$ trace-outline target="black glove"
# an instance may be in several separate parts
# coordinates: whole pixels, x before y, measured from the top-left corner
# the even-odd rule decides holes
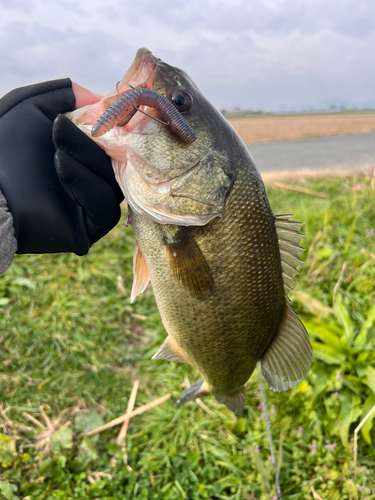
[[[64,116],[60,116],[54,121],[58,115],[74,109],[75,99],[71,82],[69,78],[37,84],[13,90],[0,100],[0,190],[5,197],[14,222],[15,235],[18,245],[17,253],[39,253],[72,252],[82,255],[87,253],[91,245],[107,233],[120,219],[120,205],[123,195],[114,177],[110,157]]]

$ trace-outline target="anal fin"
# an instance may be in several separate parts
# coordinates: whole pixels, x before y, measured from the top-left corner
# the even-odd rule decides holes
[[[291,307],[287,301],[277,336],[260,361],[263,375],[272,391],[279,392],[285,391],[298,384],[303,380],[310,368],[312,359],[312,350],[307,331],[296,314]]]
[[[168,336],[163,343],[159,349],[156,353],[152,358],[154,360],[158,360],[158,359],[162,360],[182,362],[186,362],[185,361],[182,356],[178,353],[176,351],[172,346],[170,336]]]
[[[220,402],[226,405],[229,410],[233,411],[237,415],[243,412],[244,408],[244,404],[246,395],[246,390],[244,385],[240,390],[232,394],[226,395],[215,395],[216,399]]]
[[[144,292],[148,284],[149,280],[149,274],[146,262],[140,249],[138,243],[136,243],[134,252],[133,261],[133,282],[131,294],[131,302],[133,302],[138,295]]]

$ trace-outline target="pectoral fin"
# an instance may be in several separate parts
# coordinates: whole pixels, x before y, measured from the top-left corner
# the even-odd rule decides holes
[[[177,353],[175,348],[173,347],[171,342],[171,338],[168,336],[163,343],[159,349],[156,353],[151,359],[156,360],[160,359],[170,361],[185,362],[185,361],[182,356],[178,353]]]
[[[188,290],[191,295],[199,300],[204,300],[208,298],[213,294],[214,288],[214,281],[209,267],[202,252],[185,227],[179,227],[173,236],[166,236],[164,239],[171,268],[174,278],[182,283],[183,286]]]
[[[138,243],[136,243],[134,252],[133,261],[133,284],[131,294],[131,302],[133,302],[138,295],[144,292],[148,284],[149,280],[149,274],[147,266],[142,253],[139,247]]]
[[[279,392],[285,391],[298,384],[303,380],[310,368],[312,359],[312,350],[307,331],[290,305],[286,303],[284,314],[279,329],[277,336],[261,359],[262,373],[272,391]]]

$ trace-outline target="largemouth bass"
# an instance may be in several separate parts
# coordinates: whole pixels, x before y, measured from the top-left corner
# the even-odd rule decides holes
[[[187,145],[170,127],[134,110],[126,125],[115,127],[100,137],[92,137],[112,157],[114,170],[127,202],[136,240],[132,301],[151,282],[162,320],[168,336],[153,358],[189,363],[200,372],[202,379],[183,391],[179,405],[211,393],[235,413],[243,412],[245,397],[245,385],[259,360],[266,380],[272,391],[284,391],[299,383],[305,376],[311,365],[312,351],[307,332],[290,305],[287,296],[293,285],[303,247],[299,246],[301,223],[290,220],[290,215],[273,215],[261,177],[247,149],[231,126],[204,97],[186,73],[157,59],[146,49],[140,49],[131,67],[114,92],[95,105],[78,110],[71,115],[72,120],[89,135],[96,121],[121,95],[134,89],[151,89],[174,103],[196,135],[196,141]],[[141,105],[140,110],[160,119],[157,109]]]

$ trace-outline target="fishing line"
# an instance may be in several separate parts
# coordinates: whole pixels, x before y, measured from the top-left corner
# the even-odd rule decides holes
[[[140,108],[134,107],[134,109],[138,110],[138,111],[152,119],[164,125],[168,126],[170,125],[169,121],[168,123],[161,120],[141,110]]]
[[[169,121],[168,123],[154,117],[155,116],[150,115],[139,108],[134,106],[133,107],[133,108],[152,119],[164,125],[168,126],[170,125]],[[120,82],[119,80],[116,84],[116,89],[118,94],[122,99],[124,96],[124,95],[120,93],[118,86]],[[126,84],[134,90],[135,90],[135,87],[134,87],[126,82],[125,81]]]
[[[272,464],[275,472],[275,479],[276,489],[278,497],[278,500],[282,500],[282,494],[279,479],[279,471],[277,467],[272,436],[271,429],[271,424],[267,406],[265,391],[262,377],[261,366],[258,361],[257,366],[260,390],[261,390],[262,401],[267,430],[270,448]]]
[[[193,141],[212,152],[214,154],[224,159],[225,160],[235,164],[235,162],[215,151],[206,145],[197,140]],[[166,125],[164,126],[169,126],[170,124],[169,122],[165,122],[151,115],[150,115],[139,108],[135,107],[133,108],[145,115],[161,124]],[[119,80],[116,84],[116,88],[118,95],[119,95],[121,99],[124,95],[120,93],[119,89],[119,85],[120,81]],[[135,87],[125,82],[129,87],[135,90]]]

